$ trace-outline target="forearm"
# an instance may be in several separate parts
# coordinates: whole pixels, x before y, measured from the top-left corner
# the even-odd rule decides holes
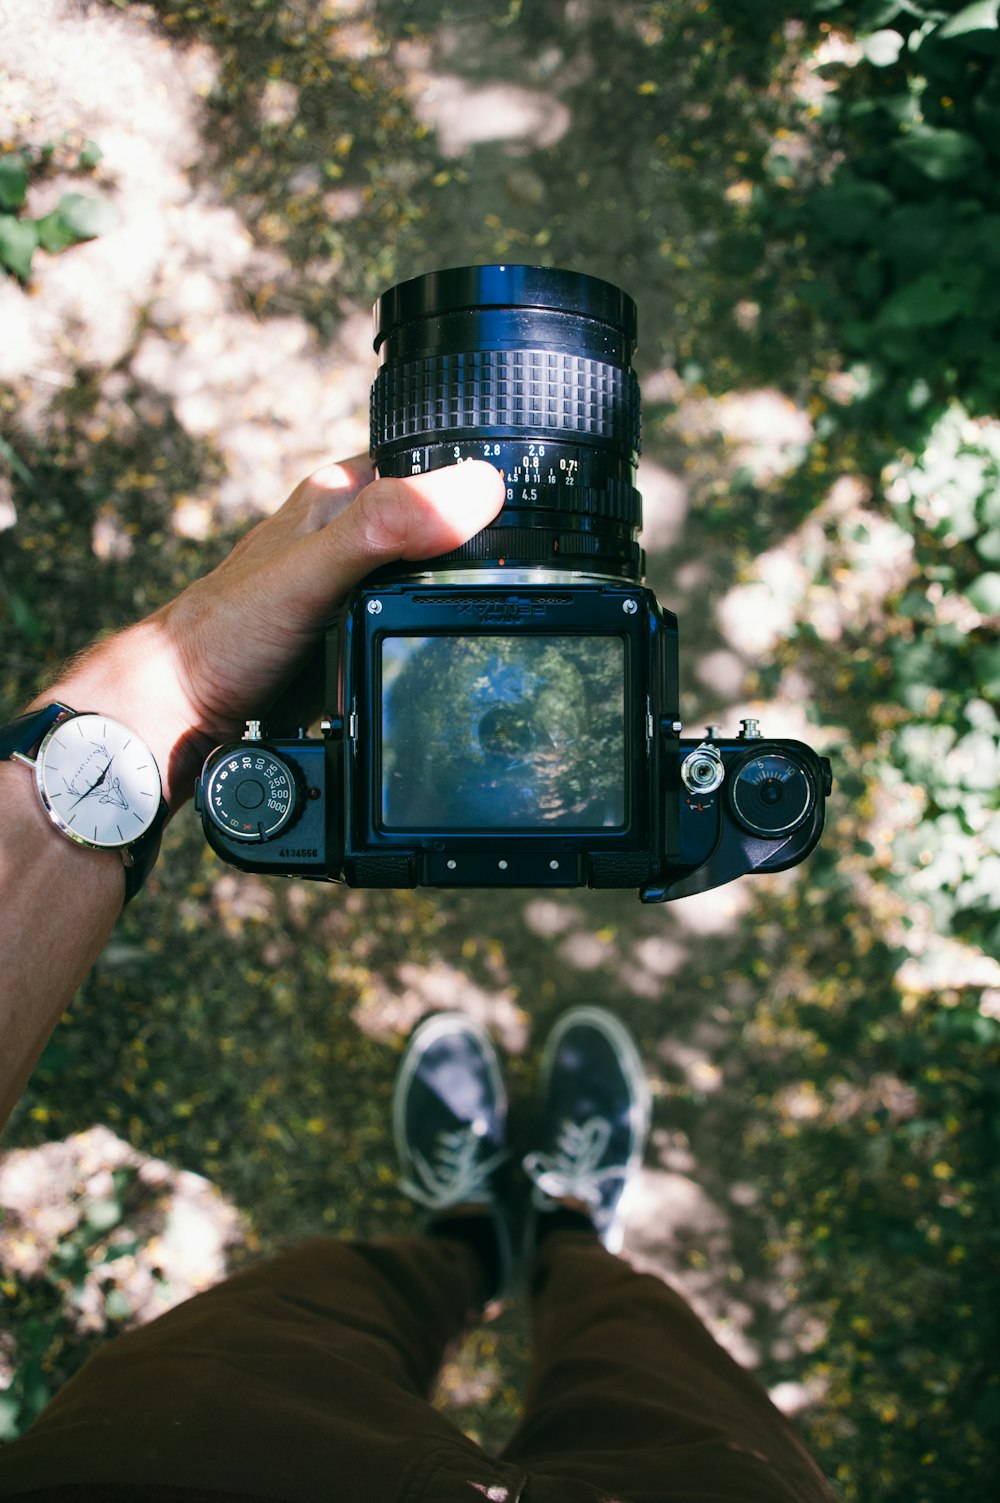
[[[51,1033],[106,942],[121,911],[124,897],[124,869],[121,853],[77,846],[58,831],[43,811],[31,768],[15,761],[0,762],[0,807],[5,811],[0,837],[0,923],[3,959],[0,974],[0,1126],[5,1123]],[[124,723],[149,745],[160,769],[164,795],[172,811],[188,796],[192,779],[190,770],[202,742],[189,732],[189,717],[178,693],[168,646],[154,622],[146,622],[98,645],[68,669],[50,689],[36,698],[31,709],[57,701],[79,711],[99,710]]]
[[[112,852],[97,852],[77,846],[61,836],[47,820],[34,789],[30,769],[9,762],[0,764],[0,806],[5,811],[0,840],[0,910],[3,933],[3,973],[0,977],[0,1125],[5,1123],[50,1035],[110,934],[122,906],[125,874],[120,856]]]

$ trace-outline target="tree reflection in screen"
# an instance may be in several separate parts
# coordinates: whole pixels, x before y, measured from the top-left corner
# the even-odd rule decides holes
[[[624,640],[618,637],[524,636],[389,637],[382,641],[382,759],[383,823],[390,829],[576,829],[616,827],[625,822]]]

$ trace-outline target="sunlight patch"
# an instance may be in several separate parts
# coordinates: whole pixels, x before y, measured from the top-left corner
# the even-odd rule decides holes
[[[405,962],[396,967],[391,979],[374,974],[352,1011],[352,1018],[360,1030],[368,1035],[385,1041],[407,1035],[425,1015],[438,1011],[461,1011],[491,1031],[508,1053],[523,1053],[527,1046],[530,1024],[529,1016],[515,1003],[513,989],[506,986],[491,992],[472,982],[469,977],[442,959],[427,965]]]
[[[522,141],[534,147],[551,147],[563,137],[571,124],[571,113],[565,105],[545,92],[507,83],[495,83],[475,88],[459,77],[427,75],[415,85],[414,111],[420,123],[435,130],[441,155],[447,158],[459,157],[476,144],[497,141]]]
[[[208,1179],[137,1151],[102,1125],[63,1140],[8,1152],[0,1162],[0,1272],[35,1280],[50,1266],[59,1249],[81,1242],[86,1248],[86,1272],[77,1280],[68,1309],[78,1331],[103,1331],[110,1308],[123,1315],[125,1329],[139,1325],[226,1277],[228,1249],[244,1237],[240,1212]]]

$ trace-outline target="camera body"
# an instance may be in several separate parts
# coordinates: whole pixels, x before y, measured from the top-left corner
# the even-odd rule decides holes
[[[380,473],[404,475],[483,457],[503,471],[507,502],[492,526],[445,558],[378,572],[354,591],[326,633],[324,713],[319,736],[297,725],[250,721],[245,739],[216,749],[206,761],[195,794],[207,838],[220,857],[246,871],[333,880],[366,887],[612,887],[637,889],[643,902],[658,902],[703,891],[748,873],[778,871],[803,860],[821,835],[830,764],[798,740],[765,740],[750,719],[736,736],[681,737],[677,620],[641,582],[640,499],[631,484],[638,451],[638,388],[629,364],[635,338],[635,306],[617,288],[578,274],[520,267],[477,267],[436,274],[394,287],[376,306],[376,344],[383,362],[372,396],[372,453]]]
[[[363,887],[629,887],[650,903],[701,892],[751,872],[776,872],[803,859],[821,835],[829,765],[800,741],[763,738],[751,720],[731,739],[710,726],[704,738],[683,738],[677,714],[677,621],[646,589],[625,583],[555,586],[532,581],[506,587],[376,583],[357,590],[326,638],[334,711],[323,720],[322,735],[268,736],[262,723],[251,722],[245,740],[219,748],[207,761],[195,796],[209,842],[222,858],[247,871],[346,881]],[[489,699],[474,692],[488,675]]]

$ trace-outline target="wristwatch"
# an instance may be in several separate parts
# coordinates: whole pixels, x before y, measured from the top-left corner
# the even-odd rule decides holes
[[[42,807],[53,825],[67,838],[89,849],[119,851],[125,868],[125,903],[137,894],[154,865],[169,810],[163,798],[161,780],[152,752],[134,732],[104,713],[76,711],[58,702],[21,716],[0,730],[0,760],[15,760],[32,768]]]

